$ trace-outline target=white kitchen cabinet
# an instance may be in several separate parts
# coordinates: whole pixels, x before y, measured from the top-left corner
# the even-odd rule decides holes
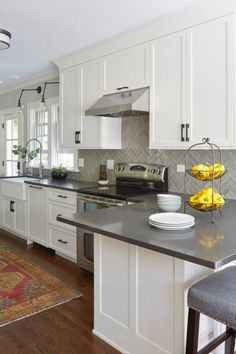
[[[3,221],[3,198],[1,192],[1,187],[0,190],[0,225],[2,225]]]
[[[203,137],[210,137],[211,141],[223,148],[233,148],[235,143],[234,120],[234,87],[235,83],[234,62],[234,40],[235,36],[234,23],[234,15],[228,15],[190,28],[186,30],[169,35],[152,42],[152,80],[150,98],[151,102],[150,109],[150,148],[168,148],[183,149],[197,142],[201,141]]]
[[[47,189],[40,186],[32,185],[28,185],[27,191],[28,207],[28,212],[27,214],[28,218],[28,222],[27,239],[36,242],[45,246],[48,246],[48,206]]]
[[[54,249],[58,254],[67,258],[75,262],[77,257],[76,242],[76,235],[75,233],[57,226],[51,224],[50,223],[49,228],[50,248]]]
[[[65,70],[60,73],[60,102],[61,106],[60,121],[60,144],[61,148],[96,149],[121,149],[121,120],[104,117],[85,116],[85,111],[101,97],[101,63],[96,61]]]
[[[142,87],[149,86],[149,72],[150,68],[149,61],[149,43],[141,45],[124,50],[108,56],[103,59],[103,85],[102,89],[104,94],[112,93],[123,88],[128,89],[133,89]]]
[[[2,226],[17,234],[18,235],[25,237],[26,235],[26,202],[8,198],[4,196],[2,198]]]
[[[49,197],[48,201],[49,209],[49,247],[55,250],[59,254],[68,258],[73,261],[76,261],[77,257],[76,240],[77,240],[76,231],[76,227],[74,226],[63,223],[57,220],[57,216],[64,214],[71,214],[76,213],[77,204],[76,203],[77,196],[76,192],[67,191],[54,189],[49,189]]]
[[[59,120],[60,128],[59,139],[61,148],[74,148],[79,140],[80,139],[81,123],[79,112],[81,94],[80,91],[80,67],[76,67],[65,70],[60,73],[60,116]]]
[[[11,200],[7,198],[3,198],[3,226],[8,227],[6,228],[13,229],[14,227],[14,201]]]
[[[150,93],[150,121],[149,130],[150,128],[149,143],[151,148],[161,147],[166,148],[173,146],[186,148],[185,133],[185,126],[181,125],[187,122],[186,112],[186,41],[185,32],[181,31],[156,40],[151,44],[152,58],[152,65],[153,69],[152,73]]]
[[[81,66],[81,88],[82,92],[81,103],[81,109],[80,113],[82,125],[81,142],[79,149],[121,149],[121,119],[119,118],[100,117],[90,116],[85,116],[85,110],[91,107],[101,96],[100,92],[101,88],[100,72],[101,68],[100,62],[92,62]]]
[[[150,250],[107,237],[103,235],[94,234],[94,326],[93,333],[110,344],[122,353],[139,354],[185,354],[185,335],[188,309],[187,302],[187,294],[190,287],[199,280],[212,273],[212,269]],[[219,334],[220,328],[214,320],[201,315],[201,319],[199,335],[199,345],[200,349],[211,338]],[[223,353],[223,349],[213,353]]]
[[[191,28],[187,30],[187,39],[188,47],[187,51],[188,69],[188,101],[187,114],[189,118],[190,130],[189,132],[191,143],[195,143],[201,141],[202,137],[210,137],[213,142],[222,147],[233,147],[234,143],[234,103],[235,99],[234,94],[235,77],[234,68],[234,44],[235,40],[234,15],[229,15]]]

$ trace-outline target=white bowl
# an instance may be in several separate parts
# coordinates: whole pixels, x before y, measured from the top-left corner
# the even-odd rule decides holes
[[[157,194],[157,197],[158,201],[168,202],[169,201],[181,202],[181,197],[177,195],[165,194]]]
[[[99,180],[98,183],[99,185],[103,185],[103,186],[108,184],[109,182],[109,180]]]
[[[167,202],[157,201],[158,204],[167,205],[167,206],[170,205],[178,205],[182,204],[182,203],[178,201],[178,202],[173,201],[175,202]]]
[[[181,203],[180,204],[172,205],[162,205],[158,204],[160,210],[168,212],[174,212],[180,209]]]

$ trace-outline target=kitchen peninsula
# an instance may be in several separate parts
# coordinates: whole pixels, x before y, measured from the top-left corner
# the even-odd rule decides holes
[[[190,208],[186,211],[196,217],[196,227],[180,232],[163,231],[153,228],[148,223],[148,216],[159,211],[154,197],[146,197],[144,202],[120,208],[111,208],[89,213],[81,213],[58,217],[58,220],[96,232],[94,245],[95,257],[95,298],[94,333],[124,353],[147,354],[183,354],[187,312],[186,299],[187,290],[193,283],[212,272],[236,260],[235,221],[236,201],[229,201],[224,208],[224,215],[216,217],[216,223],[212,225],[210,214],[196,211]],[[203,317],[201,324],[200,340],[202,345],[213,335],[221,330],[220,325],[213,321]],[[217,354],[222,352],[218,349]]]

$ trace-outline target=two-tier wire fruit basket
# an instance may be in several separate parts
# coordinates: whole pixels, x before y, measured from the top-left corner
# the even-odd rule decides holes
[[[222,208],[226,202],[222,196],[222,184],[221,177],[226,173],[226,169],[222,164],[222,156],[220,148],[215,144],[210,142],[210,138],[203,138],[201,143],[194,144],[186,151],[185,156],[185,163],[184,186],[184,212],[186,212],[187,204],[193,208],[203,212],[211,212],[211,218],[213,224],[215,222],[214,215],[214,211],[218,210],[221,215],[223,213]],[[190,168],[188,162],[190,153],[192,153],[194,149],[203,148],[201,147],[206,146],[211,152],[211,166],[209,163],[205,165],[201,164],[194,166]],[[189,176],[203,182],[208,183],[208,187],[194,194],[189,196],[189,193],[187,193],[187,179]],[[216,182],[219,182],[218,187],[218,191],[215,190]]]

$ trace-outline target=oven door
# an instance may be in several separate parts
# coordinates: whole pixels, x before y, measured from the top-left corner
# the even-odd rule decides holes
[[[77,228],[77,263],[79,267],[93,273],[94,267],[94,232],[80,228]],[[121,201],[116,200],[99,198],[79,194],[77,201],[77,208],[78,212],[87,212],[94,211],[99,209],[117,206],[122,206],[126,203]]]

